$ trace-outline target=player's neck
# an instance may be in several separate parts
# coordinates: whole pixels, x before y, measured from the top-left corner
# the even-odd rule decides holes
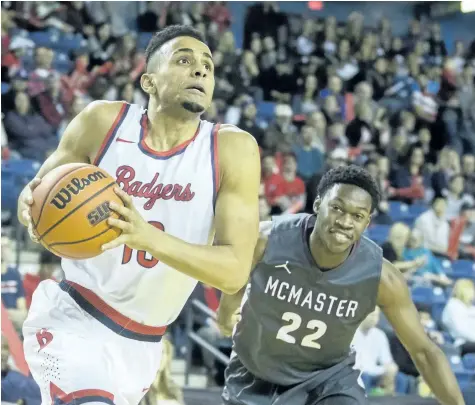
[[[199,116],[190,117],[187,119],[183,117],[171,115],[166,111],[148,110],[148,133],[146,141],[148,146],[157,151],[164,151],[169,150],[185,142],[194,136],[200,122]]]
[[[351,246],[345,251],[341,253],[333,253],[329,251],[326,247],[324,243],[320,238],[315,228],[311,234],[309,242],[310,251],[313,257],[315,262],[320,269],[333,269],[341,265],[348,257],[351,251]]]

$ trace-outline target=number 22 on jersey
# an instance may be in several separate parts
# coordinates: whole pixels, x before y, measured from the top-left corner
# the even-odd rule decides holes
[[[298,314],[291,312],[285,312],[282,316],[282,320],[286,321],[290,321],[290,323],[281,327],[278,331],[276,338],[285,342],[292,344],[296,344],[296,339],[289,333],[296,331],[301,326],[302,318]],[[307,323],[306,328],[312,330],[317,330],[303,337],[301,342],[301,346],[318,349],[321,349],[321,344],[317,342],[326,332],[327,328],[327,324],[325,322],[318,320],[311,320]]]
[[[143,267],[148,269],[152,268],[159,263],[159,260],[153,257],[151,258],[146,258],[147,252],[142,250],[137,252],[137,261],[139,265]],[[122,261],[122,264],[125,264],[129,263],[132,257],[133,250],[126,245],[125,244],[124,249]],[[149,221],[149,224],[163,231],[165,230],[164,226],[161,222],[153,221]]]

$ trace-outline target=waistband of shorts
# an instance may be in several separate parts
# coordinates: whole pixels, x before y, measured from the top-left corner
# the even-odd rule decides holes
[[[160,342],[168,327],[157,327],[144,325],[129,318],[119,312],[110,306],[92,291],[76,283],[66,280],[62,280],[59,284],[60,288],[71,296],[72,299],[85,311],[109,329],[118,334],[124,337],[136,340],[150,342]]]

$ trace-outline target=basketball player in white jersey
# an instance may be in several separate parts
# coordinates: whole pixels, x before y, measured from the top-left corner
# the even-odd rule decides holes
[[[33,376],[41,388],[43,404],[82,404],[87,403],[138,404],[155,378],[161,358],[161,339],[168,325],[177,318],[198,280],[228,293],[236,293],[249,278],[253,250],[258,237],[258,192],[260,180],[260,167],[258,147],[252,136],[233,126],[215,124],[200,120],[200,116],[210,105],[215,84],[211,53],[200,33],[189,27],[171,26],[155,35],[146,49],[147,71],[141,78],[141,86],[149,96],[148,110],[123,102],[93,102],[70,123],[58,148],[42,166],[37,176],[23,192],[20,198],[18,212],[20,221],[32,231],[29,210],[32,200],[31,192],[43,176],[57,166],[74,162],[92,163],[104,169],[117,179],[118,193],[126,207],[110,206],[122,215],[122,220],[109,219],[110,224],[123,230],[122,235],[105,246],[101,256],[86,260],[63,260],[64,282],[43,281],[34,294],[29,314],[23,326],[25,355]]]

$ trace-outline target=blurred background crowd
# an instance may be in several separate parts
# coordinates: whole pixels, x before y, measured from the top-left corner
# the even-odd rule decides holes
[[[346,19],[317,14],[327,2],[301,2],[299,7],[307,12],[280,11],[281,3],[169,2],[1,2],[2,174],[2,303],[12,324],[19,333],[34,290],[41,280],[62,277],[57,258],[30,245],[15,223],[16,199],[20,190],[56,146],[66,126],[92,99],[121,100],[146,106],[147,100],[138,83],[145,66],[144,50],[153,33],[169,24],[191,24],[204,34],[213,53],[216,81],[214,101],[203,118],[212,121],[234,124],[254,135],[262,155],[262,185],[259,203],[261,220],[284,213],[311,212],[317,185],[324,172],[330,168],[351,163],[362,165],[379,181],[383,197],[366,235],[382,245],[384,254],[406,277],[427,333],[444,349],[463,388],[475,385],[475,35],[448,39],[439,22],[420,11],[396,26],[385,3],[373,3],[382,10],[381,17],[368,22],[360,11],[348,13]],[[354,342],[367,390],[372,395],[415,394],[432,396],[409,356],[378,309],[361,325]],[[195,373],[204,375],[207,387],[222,385],[224,367],[211,352],[195,347],[190,354],[185,315],[176,320],[166,347],[167,357],[154,385],[143,401],[147,403],[183,403],[183,394],[175,381],[184,373],[177,360],[188,355]],[[36,383],[20,372],[10,356],[7,340],[2,338],[2,401],[40,403]],[[214,348],[229,356],[231,342],[221,336],[212,316],[200,314],[188,322],[192,330]],[[216,311],[219,294],[209,287],[200,285],[192,297]],[[475,28],[475,12],[468,24]]]

